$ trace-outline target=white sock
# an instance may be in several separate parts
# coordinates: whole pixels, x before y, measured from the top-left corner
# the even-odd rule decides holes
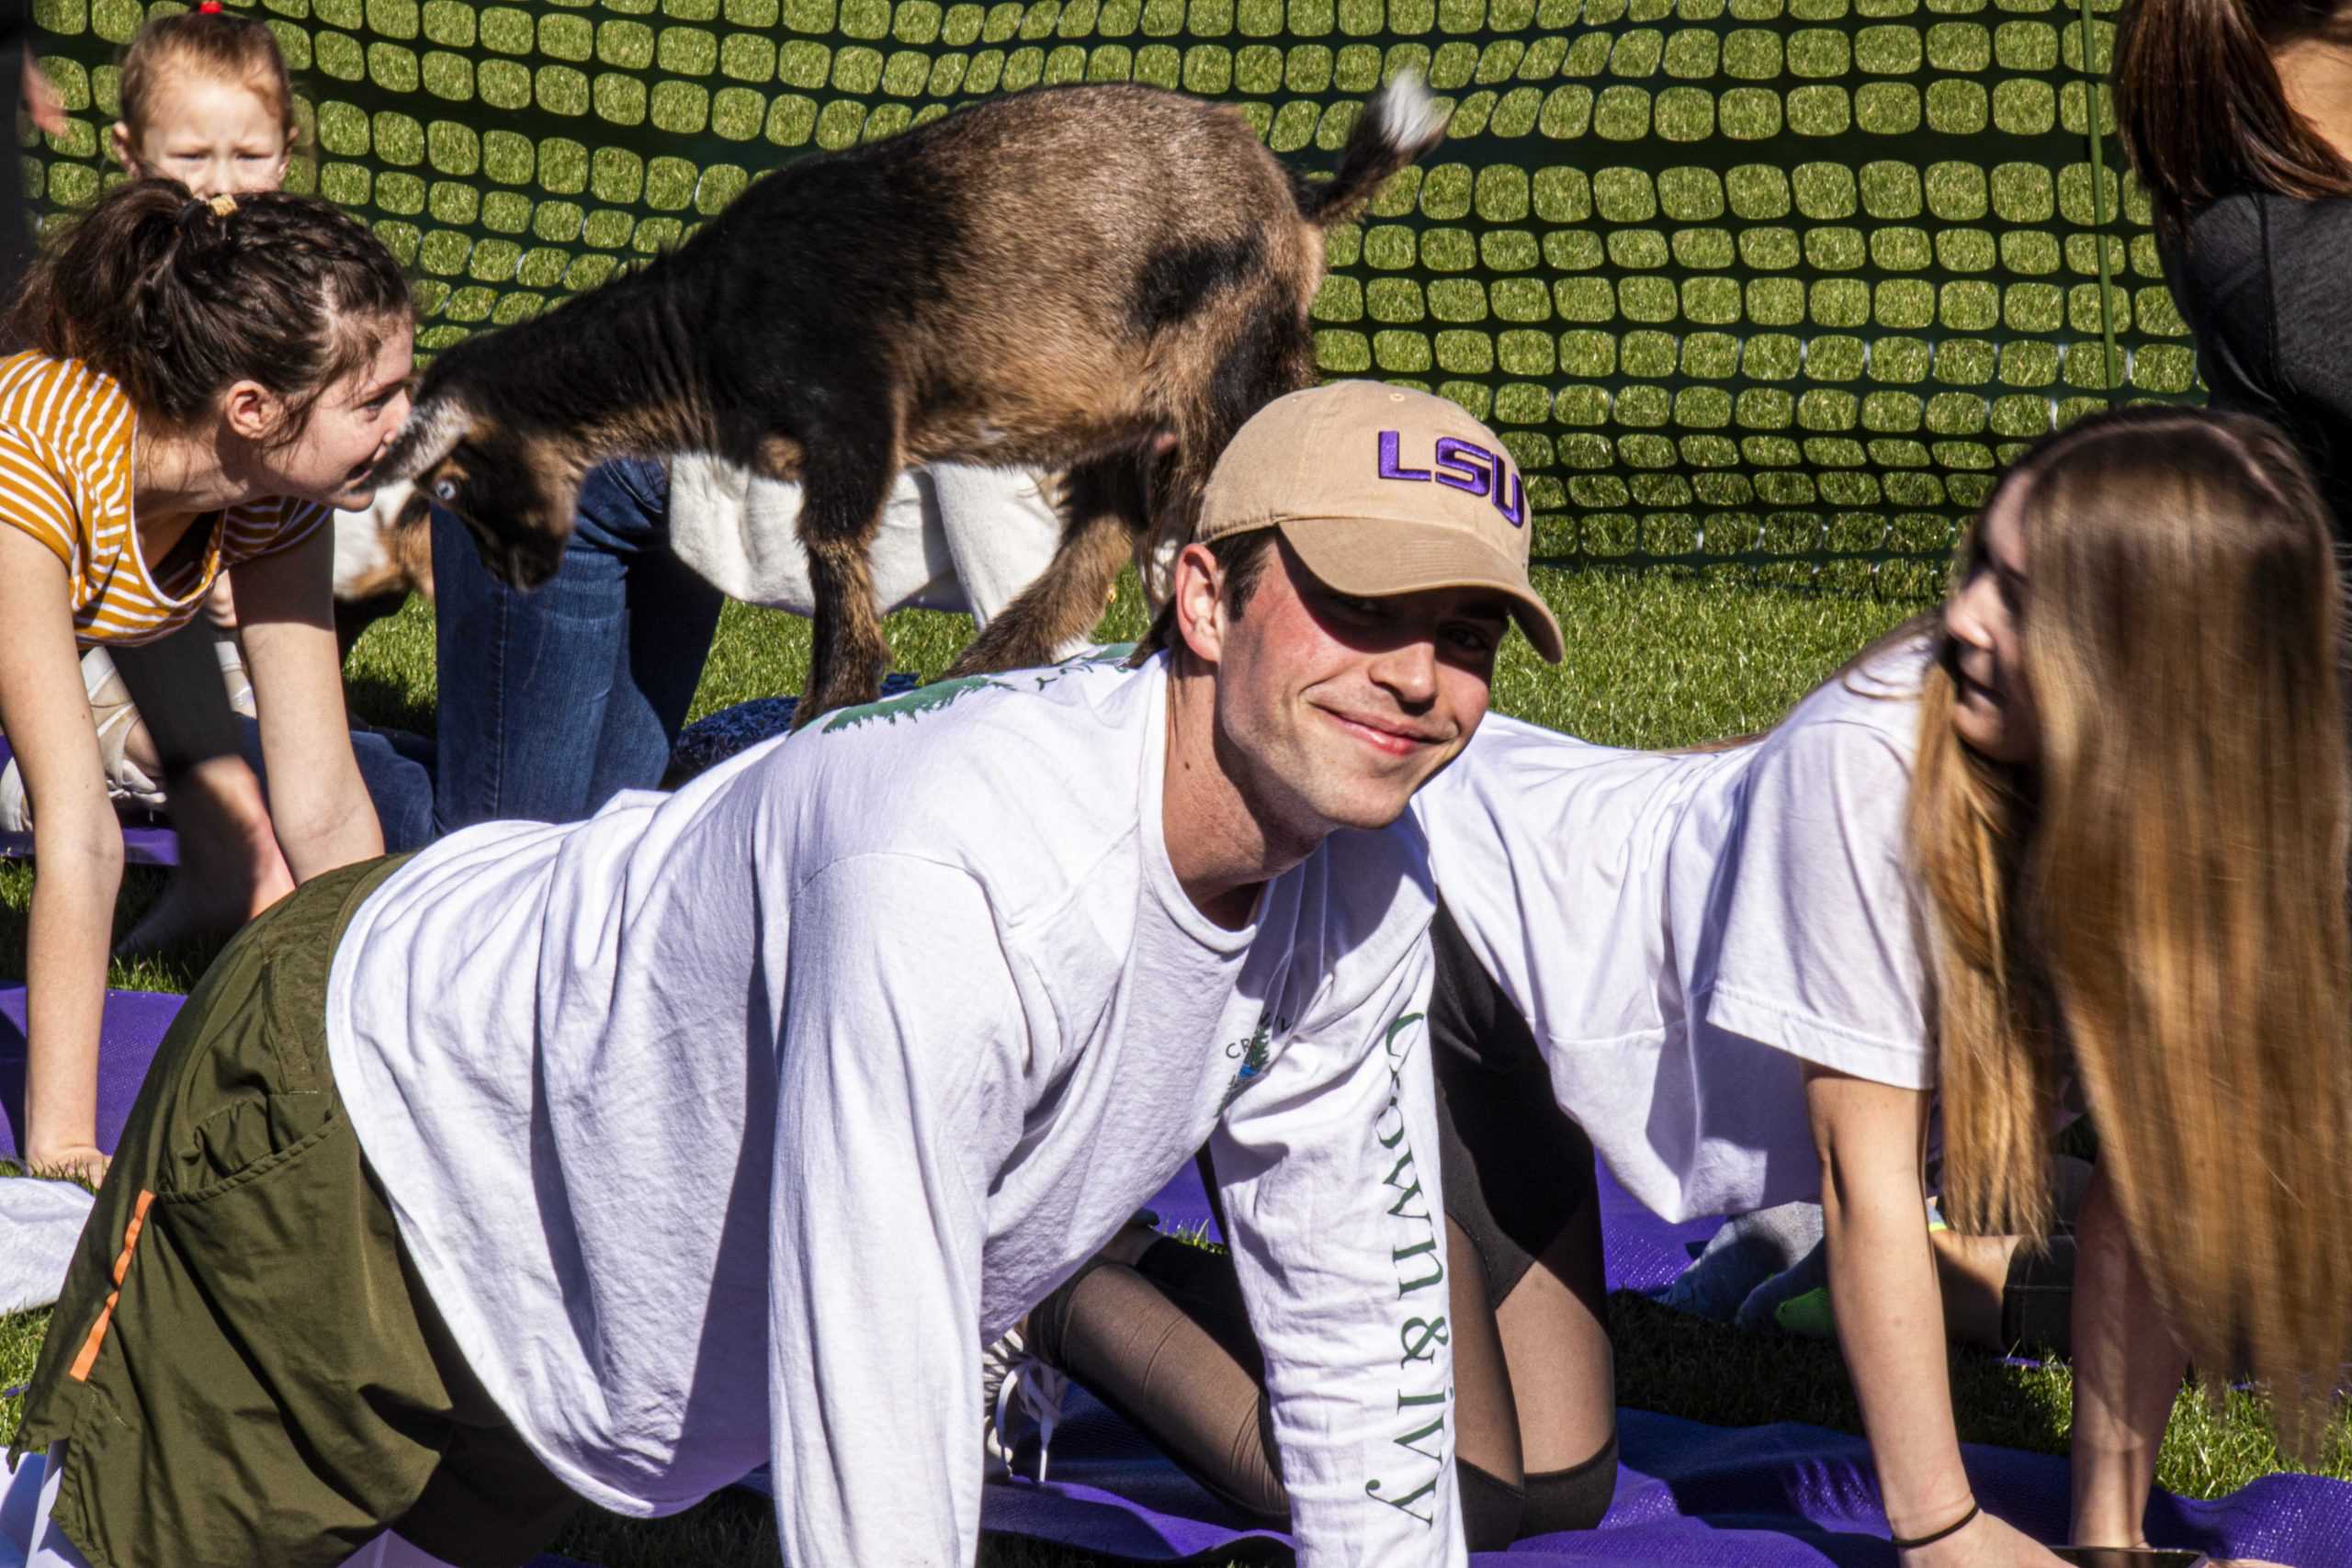
[[[1825,1236],[1824,1211],[1818,1203],[1798,1201],[1740,1215],[1724,1223],[1703,1251],[1660,1297],[1668,1306],[1718,1322],[1730,1323],[1752,1290],[1804,1259]]]

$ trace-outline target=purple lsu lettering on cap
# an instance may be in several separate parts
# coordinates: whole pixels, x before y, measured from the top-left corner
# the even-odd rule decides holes
[[[1546,661],[1560,662],[1564,647],[1556,618],[1529,581],[1530,519],[1523,479],[1497,435],[1449,400],[1374,381],[1348,380],[1289,394],[1270,403],[1244,424],[1222,455],[1204,493],[1198,538],[1204,542],[1259,528],[1276,527],[1314,577],[1337,592],[1359,597],[1382,597],[1446,588],[1489,588],[1510,598],[1515,621]]]

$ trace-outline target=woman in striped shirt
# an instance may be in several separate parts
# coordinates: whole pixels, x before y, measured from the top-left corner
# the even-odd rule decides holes
[[[78,666],[80,649],[101,643],[113,650],[163,759],[188,849],[230,841],[222,802],[251,787],[214,660],[199,627],[186,636],[218,573],[234,565],[277,842],[296,880],[382,852],[381,829],[352,755],[332,621],[330,510],[368,501],[372,462],[406,414],[413,308],[400,265],[368,231],[321,199],[274,193],[196,199],[175,182],[149,179],[112,192],[40,259],[17,305],[10,337],[32,347],[0,363],[0,717],[32,802],[37,868],[29,938],[26,1154],[29,1164],[96,1176],[96,1061],[107,955],[123,855]],[[187,866],[182,874],[252,879],[254,863]],[[286,889],[254,886],[255,910]]]

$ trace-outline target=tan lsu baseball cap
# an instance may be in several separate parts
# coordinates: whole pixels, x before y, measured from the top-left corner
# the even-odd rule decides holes
[[[1375,598],[1447,588],[1489,588],[1509,597],[1515,620],[1544,659],[1556,664],[1563,657],[1562,636],[1555,615],[1530,582],[1531,517],[1522,476],[1497,436],[1454,403],[1436,396],[1367,380],[1346,380],[1289,394],[1265,406],[1240,429],[1225,450],[1205,490],[1197,537],[1204,543],[1257,528],[1276,527],[1317,580],[1343,595]]]

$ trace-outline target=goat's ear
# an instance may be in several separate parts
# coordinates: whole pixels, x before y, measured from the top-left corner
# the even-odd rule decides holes
[[[474,423],[470,411],[454,398],[443,395],[419,401],[375,468],[373,477],[378,486],[413,479],[448,454]]]

